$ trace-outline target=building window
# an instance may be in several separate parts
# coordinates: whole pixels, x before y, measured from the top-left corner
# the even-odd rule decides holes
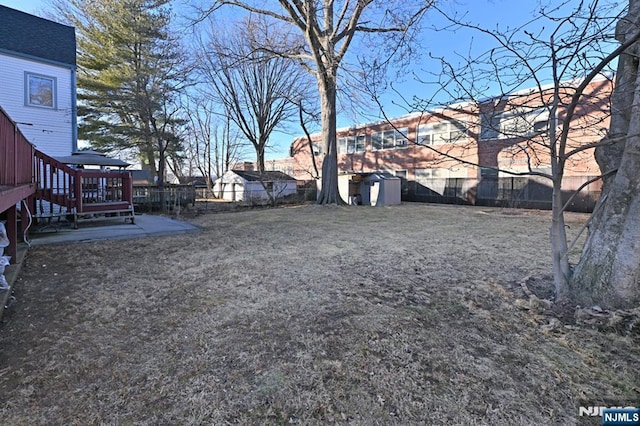
[[[536,134],[546,133],[548,131],[549,127],[549,122],[548,118],[546,119],[538,120],[533,123],[533,132]]]
[[[435,145],[456,143],[457,142],[466,140],[467,132],[466,124],[460,121],[444,121],[436,123],[426,124],[419,125],[417,131],[417,140],[420,145]]]
[[[55,108],[56,104],[56,78],[35,74],[25,73],[25,104],[28,106],[32,106],[50,108]]]
[[[359,135],[357,136],[349,136],[338,139],[338,154],[346,154],[344,153],[352,154],[358,152],[365,152],[365,135]]]
[[[314,156],[318,156],[322,155],[322,146],[320,142],[316,142],[312,143],[313,154]]]
[[[493,112],[481,114],[480,119],[481,130],[480,135],[480,140],[523,138],[531,137],[547,133],[549,126],[549,114],[546,108],[533,109],[524,110],[518,107],[518,109],[506,112],[497,113]]]
[[[480,179],[484,178],[493,179],[497,179],[499,174],[498,170],[497,168],[485,167],[481,167],[478,169],[479,177]]]
[[[378,150],[383,149],[383,132],[377,132],[371,134],[371,140],[372,150]]]
[[[405,148],[408,144],[407,138],[408,128],[396,129],[372,133],[371,137],[372,149],[377,150],[397,148]]]
[[[480,140],[487,140],[498,139],[500,134],[500,114],[496,114],[494,111],[489,113],[482,113],[480,116]]]
[[[405,180],[407,179],[407,170],[405,169],[400,169],[402,170],[397,170],[393,173],[398,177]]]

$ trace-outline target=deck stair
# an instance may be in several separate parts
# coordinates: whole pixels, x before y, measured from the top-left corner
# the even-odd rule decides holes
[[[0,220],[4,220],[10,244],[4,252],[16,259],[19,222],[22,226],[22,233],[27,235],[32,219],[45,225],[57,218],[64,218],[72,222],[76,228],[80,219],[90,216],[121,217],[133,223],[135,219],[133,204],[133,189],[131,173],[125,170],[99,170],[75,168],[54,158],[35,148],[23,135],[16,124],[0,106]]]

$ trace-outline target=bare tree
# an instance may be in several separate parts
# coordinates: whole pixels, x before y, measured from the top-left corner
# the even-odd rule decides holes
[[[217,102],[223,105],[230,119],[253,146],[255,150],[258,170],[263,172],[265,152],[271,133],[296,115],[299,99],[305,96],[310,86],[305,74],[298,64],[288,59],[277,56],[262,47],[271,40],[278,43],[286,43],[292,37],[275,26],[267,23],[261,16],[246,18],[232,26],[233,32],[224,32],[210,19],[210,27],[209,40],[201,43],[200,68]]]
[[[213,176],[219,177],[229,170],[231,165],[239,161],[243,154],[245,146],[241,141],[240,137],[232,131],[229,115],[218,111],[221,106],[216,104],[210,97],[193,92],[185,97],[183,107],[186,117],[185,135],[186,159],[188,161],[190,170],[196,170],[205,178],[209,192],[213,193]]]
[[[471,118],[480,128],[473,138],[474,148],[480,154],[479,140],[494,141],[498,152],[510,149],[512,153],[525,159],[527,165],[526,170],[517,171],[501,168],[499,164],[465,160],[460,155],[429,146],[439,157],[492,169],[514,175],[533,175],[547,179],[552,187],[552,222],[550,232],[554,283],[557,300],[577,299],[581,302],[599,303],[605,306],[622,306],[621,299],[595,291],[594,287],[601,291],[608,279],[594,278],[592,288],[585,291],[578,274],[574,274],[568,256],[570,247],[565,230],[564,212],[569,202],[563,198],[563,180],[567,164],[580,156],[593,155],[594,148],[609,154],[601,156],[601,176],[606,182],[617,176],[616,169],[628,132],[632,98],[628,92],[636,78],[630,57],[622,57],[619,65],[613,108],[618,114],[611,117],[611,129],[607,135],[601,130],[608,119],[606,112],[610,109],[610,92],[593,93],[593,84],[617,57],[640,39],[637,14],[622,18],[621,11],[612,5],[595,0],[581,3],[567,12],[568,1],[549,9],[541,9],[535,18],[513,30],[487,29],[437,9],[448,19],[452,29],[470,29],[493,40],[496,47],[477,57],[459,56],[464,62],[456,67],[445,58],[440,58],[443,70],[434,76],[438,95],[445,94],[453,106],[435,115],[442,119]],[[628,299],[635,279],[635,302],[640,295],[637,285],[639,256],[627,254],[620,262],[635,263],[635,272],[621,274],[626,281],[620,294]],[[603,268],[603,259],[612,260],[610,253],[618,251],[612,247],[621,239],[619,233],[617,239],[609,235],[607,245],[599,238],[597,244],[586,244],[585,253],[594,252],[594,248],[609,247],[600,252],[600,272]],[[605,191],[590,225],[606,222],[599,213],[613,185],[605,185]],[[619,21],[623,23],[624,32],[617,31],[622,44],[611,49],[613,27]],[[432,99],[414,99],[410,106],[433,107]],[[594,263],[582,256],[577,272]],[[487,92],[499,87],[499,95],[487,99]],[[632,192],[627,179],[626,196],[637,194]],[[626,226],[640,226],[626,217]],[[636,237],[633,233],[626,246]],[[534,91],[521,90],[533,86]],[[587,267],[593,277],[594,268]]]
[[[381,46],[389,47],[387,56],[410,45],[412,40],[412,31],[433,0],[410,2],[399,0],[382,1],[378,0],[279,0],[274,8],[269,8],[262,2],[247,0],[216,0],[205,13],[210,14],[220,7],[226,5],[238,7],[246,11],[268,17],[296,29],[304,37],[305,45],[266,46],[282,56],[298,60],[316,78],[320,99],[323,142],[322,186],[317,200],[319,204],[330,204],[343,203],[339,195],[337,178],[338,172],[336,134],[336,120],[337,116],[336,99],[338,83],[338,72],[349,49],[358,34],[366,35],[379,34],[385,36],[385,40],[379,40],[376,47],[378,51],[382,51]]]

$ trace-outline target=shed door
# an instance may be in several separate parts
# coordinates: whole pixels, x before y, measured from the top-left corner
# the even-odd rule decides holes
[[[378,198],[383,194],[379,193],[381,192],[381,182],[371,182],[372,186],[371,187],[370,195],[371,203],[372,206],[375,206],[379,204],[383,204],[382,200]]]

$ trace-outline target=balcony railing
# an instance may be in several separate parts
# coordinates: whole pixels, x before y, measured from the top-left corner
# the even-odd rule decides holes
[[[6,112],[0,107],[0,158],[2,162],[0,169],[0,185],[12,186],[27,185],[33,183],[33,171],[31,164],[35,150],[33,145],[28,142],[15,123],[11,120]]]

